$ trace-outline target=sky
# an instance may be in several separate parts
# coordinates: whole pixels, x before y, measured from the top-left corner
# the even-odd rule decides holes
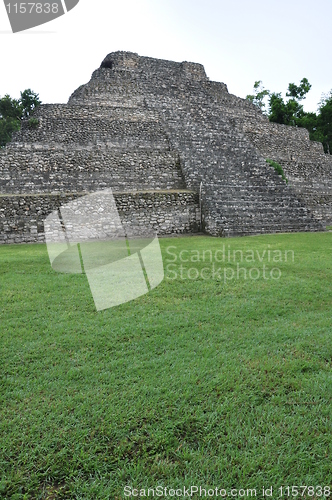
[[[304,103],[305,111],[315,111],[323,93],[328,93],[332,88],[332,66],[331,62],[332,32],[331,26],[332,0],[183,0],[80,0],[77,6],[64,15],[48,23],[26,31],[12,34],[4,2],[0,3],[0,96],[8,94],[18,99],[21,90],[29,88],[38,93],[43,103],[65,103],[75,89],[89,80],[93,72],[108,53],[120,50],[135,52],[140,55],[176,61],[189,61],[203,64],[210,80],[225,82],[229,92],[243,98],[250,93],[256,80],[262,80],[264,87],[272,91],[285,93],[290,82],[298,84],[304,76],[313,86]]]

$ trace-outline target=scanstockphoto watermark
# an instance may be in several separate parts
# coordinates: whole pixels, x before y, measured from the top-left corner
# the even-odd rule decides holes
[[[221,487],[205,487],[194,485],[183,487],[176,488],[159,486],[151,488],[133,488],[129,486],[124,486],[124,495],[126,498],[139,497],[141,498],[148,497],[186,498],[191,497],[198,498],[196,497],[206,498],[219,497],[217,498],[234,497],[243,498],[245,497],[250,498],[257,497],[258,492],[256,488],[235,488],[229,489]],[[263,488],[262,492],[263,496],[272,496],[272,486],[271,489],[271,493]]]
[[[204,280],[217,280],[226,283],[235,280],[278,280],[282,277],[281,263],[295,263],[295,253],[292,249],[286,250],[272,249],[270,245],[260,250],[254,249],[235,249],[229,244],[222,244],[218,249],[204,249],[180,250],[176,245],[171,245],[166,248],[165,271],[165,278],[168,280],[195,280],[199,279]]]
[[[249,488],[243,487],[239,488],[213,487],[206,487],[195,485],[175,488],[162,486],[142,488],[133,488],[128,485],[124,487],[124,497],[129,498],[135,497],[144,498],[150,497],[185,498],[191,497],[198,498],[211,498],[215,497],[222,498],[272,498],[297,498],[329,498],[331,495],[331,486],[321,485],[291,485],[275,487],[270,485],[259,488]]]

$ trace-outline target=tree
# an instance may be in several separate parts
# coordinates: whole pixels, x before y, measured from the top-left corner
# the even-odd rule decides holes
[[[301,101],[304,99],[311,88],[311,85],[307,79],[308,78],[303,78],[298,86],[292,82],[288,86],[288,92],[286,92],[286,97],[290,97],[287,102],[281,97],[281,93],[272,93],[269,97],[269,121],[289,125],[296,125],[301,126],[300,123],[305,114]]]
[[[22,115],[22,107],[19,101],[11,98],[7,93],[0,101],[0,147],[4,146],[8,142],[11,140],[12,134],[15,131],[19,130],[20,126],[20,122]]]
[[[311,140],[322,142],[323,141],[323,137],[321,133],[318,129],[318,117],[316,113],[312,112],[307,112],[309,113],[304,113],[304,114],[298,121],[298,126],[301,127],[305,128],[309,131]]]
[[[303,105],[301,105],[295,98],[289,99],[286,103],[281,96],[281,93],[272,93],[269,98],[269,121],[289,125],[299,125],[299,121],[304,115]]]
[[[294,83],[290,83],[288,87],[288,91],[285,96],[291,97],[297,100],[301,100],[305,98],[306,95],[310,90],[312,86],[309,82],[307,78],[303,78],[300,83],[300,86],[296,86]]]
[[[324,147],[325,152],[332,154],[332,89],[329,94],[322,99],[319,106],[319,112],[317,122],[317,129],[323,138],[322,142]]]
[[[36,107],[40,105],[42,103],[39,99],[39,95],[34,92],[30,89],[27,89],[22,92],[21,93],[21,97],[20,101],[23,108],[23,115],[24,117],[28,117],[32,114]]]
[[[324,148],[325,153],[329,153],[332,154],[332,89],[329,94],[323,96],[319,104],[317,114],[312,112],[304,113],[297,121],[298,126],[306,128],[309,132],[311,140],[317,141],[322,143]]]
[[[327,95],[323,95],[318,110],[318,114],[311,112],[305,112],[303,108],[302,102],[312,87],[307,78],[303,78],[299,85],[292,83],[288,84],[288,89],[285,96],[290,99],[284,100],[281,93],[271,93],[263,87],[261,81],[256,81],[254,85],[254,93],[245,97],[251,102],[259,107],[262,111],[265,106],[264,99],[268,95],[269,108],[266,114],[268,115],[269,121],[277,123],[302,127],[306,128],[309,132],[311,140],[318,141],[322,143],[326,153],[332,154],[332,90]]]
[[[15,119],[19,120],[21,119],[23,110],[22,105],[19,100],[13,99],[7,94],[1,99],[0,100],[0,118],[3,119]]]
[[[265,89],[262,85],[262,81],[261,80],[254,82],[254,93],[251,95],[247,95],[246,98],[248,100],[258,107],[264,112],[265,105],[264,98],[269,95],[269,90]]]
[[[12,133],[20,129],[22,119],[30,117],[37,106],[41,104],[38,94],[34,93],[31,89],[27,89],[20,93],[21,95],[20,100],[13,99],[7,94],[2,98],[0,100],[0,147],[5,146],[11,139]]]
[[[269,106],[270,110],[268,115],[270,121],[283,124],[286,123],[288,124],[289,119],[288,117],[286,105],[280,93],[272,93],[269,97]]]
[[[6,119],[0,118],[0,148],[6,145],[6,143],[10,142],[10,141],[12,137],[12,133],[19,130],[20,128],[20,123],[18,120],[7,118],[9,119]]]

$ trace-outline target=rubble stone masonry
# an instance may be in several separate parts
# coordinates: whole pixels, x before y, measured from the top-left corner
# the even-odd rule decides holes
[[[111,186],[123,224],[149,225],[160,234],[179,234],[202,230],[214,236],[246,235],[276,232],[319,231],[332,222],[332,156],[324,154],[321,144],[310,141],[308,132],[304,129],[273,124],[251,103],[228,93],[226,85],[208,80],[202,65],[188,62],[180,63],[143,57],[127,52],[116,52],[108,55],[87,84],[81,86],[70,97],[68,104],[41,105],[33,115],[40,121],[37,129],[31,129],[27,120],[10,143],[0,151],[0,243],[44,241],[44,218],[67,201]],[[266,161],[267,157],[282,165],[289,182],[285,182]]]

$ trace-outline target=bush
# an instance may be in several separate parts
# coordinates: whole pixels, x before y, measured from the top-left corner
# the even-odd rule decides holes
[[[288,179],[286,178],[285,174],[281,165],[274,161],[269,159],[266,159],[266,162],[272,166],[274,167],[278,174],[279,175],[288,183]]]

